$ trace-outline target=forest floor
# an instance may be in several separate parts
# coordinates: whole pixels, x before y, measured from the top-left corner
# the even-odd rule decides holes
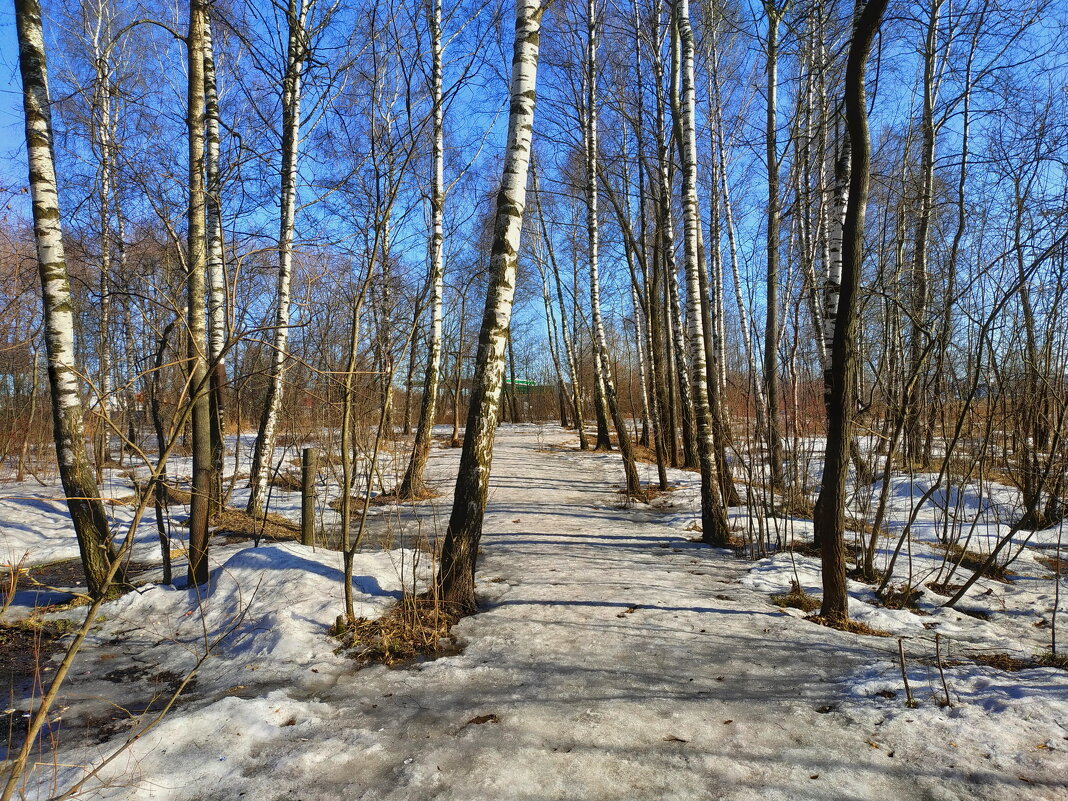
[[[193,590],[149,585],[106,605],[66,690],[27,784],[27,798],[45,798],[70,786],[152,719],[195,664],[200,666],[172,710],[84,785],[86,798],[291,800],[334,799],[870,799],[1064,799],[1068,787],[1068,673],[1046,667],[1012,673],[960,659],[947,669],[951,708],[926,653],[910,671],[917,707],[905,705],[896,640],[825,629],[773,604],[763,583],[775,561],[753,563],[694,542],[695,475],[672,472],[680,488],[647,505],[622,502],[618,454],[580,454],[571,435],[557,428],[507,425],[499,430],[478,574],[481,611],[452,628],[460,652],[436,660],[359,668],[326,633],[340,609],[340,555],[289,543],[216,547],[211,593],[200,599]],[[357,556],[357,614],[373,618],[433,569],[424,551],[372,550]],[[441,496],[428,503],[445,515],[459,451],[434,449],[431,476]],[[27,704],[14,699],[11,725]],[[78,619],[75,610],[48,617]]]

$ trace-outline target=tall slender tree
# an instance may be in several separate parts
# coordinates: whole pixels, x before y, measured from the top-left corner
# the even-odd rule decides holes
[[[846,487],[856,392],[856,311],[861,269],[864,223],[868,194],[871,152],[865,87],[866,65],[874,36],[878,29],[888,0],[858,1],[846,67],[844,97],[847,134],[850,142],[852,159],[848,200],[843,230],[841,286],[830,359],[832,384],[827,406],[828,428],[823,479],[815,508],[814,523],[821,541],[823,595],[821,615],[832,622],[848,620],[848,595],[846,585],[844,536]]]
[[[611,361],[608,352],[600,299],[600,233],[598,215],[598,134],[597,0],[587,0],[586,101],[585,127],[586,185],[588,250],[590,277],[591,319],[594,351],[604,392],[604,400],[615,429],[625,471],[625,488],[628,496],[639,497],[642,493],[629,433],[619,407]]]
[[[197,585],[207,582],[209,574],[208,560],[209,512],[213,483],[213,467],[208,366],[206,279],[207,257],[205,231],[206,196],[204,179],[206,99],[204,73],[206,34],[206,6],[204,0],[191,0],[187,41],[188,59],[188,100],[187,115],[188,137],[187,312],[187,340],[189,367],[189,395],[192,408],[192,480],[189,525],[189,552],[188,575],[190,582]]]
[[[455,487],[454,500],[436,582],[442,601],[453,614],[469,614],[477,608],[474,579],[478,546],[481,537],[501,394],[505,354],[514,297],[517,261],[524,214],[535,105],[537,68],[543,7],[541,0],[517,0],[510,94],[510,109],[502,178],[497,198],[488,287],[479,340],[465,435]]]
[[[63,239],[54,153],[53,131],[40,0],[15,0],[16,27],[23,92],[27,153],[34,232],[44,314],[44,332],[52,407],[53,431],[61,481],[77,539],[89,593],[96,599],[107,591],[107,577],[115,556],[106,515],[86,454],[82,404],[79,382],[80,371],[74,346],[74,316]]]
[[[444,283],[443,224],[445,194],[444,177],[444,147],[442,77],[442,15],[441,0],[428,0],[431,41],[431,88],[433,123],[433,179],[431,191],[430,273],[428,281],[430,292],[430,322],[426,371],[420,410],[420,417],[410,458],[398,495],[405,498],[417,498],[427,494],[423,476],[429,454],[432,428],[437,414],[437,397],[440,378],[442,351],[442,310]]]
[[[278,242],[278,269],[268,385],[254,451],[250,484],[251,490],[247,505],[248,514],[261,515],[272,462],[284,385],[284,373],[288,358],[294,230],[297,198],[298,154],[300,142],[302,81],[305,63],[309,56],[307,20],[309,8],[316,0],[289,0],[286,8],[287,44],[284,72],[282,78],[282,115],[280,183],[281,193]]]
[[[702,540],[716,546],[726,545],[728,540],[728,522],[721,498],[715,461],[713,424],[707,377],[704,322],[701,310],[699,243],[701,226],[697,190],[697,157],[694,62],[695,47],[688,0],[674,0],[674,22],[679,35],[681,88],[680,121],[683,141],[682,192],[684,228],[684,251],[687,288],[689,347],[693,368],[692,390],[697,426],[698,456],[701,474]]]

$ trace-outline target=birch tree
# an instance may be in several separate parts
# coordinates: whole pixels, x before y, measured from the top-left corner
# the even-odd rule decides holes
[[[213,473],[212,502],[216,510],[222,506],[222,476],[224,453],[225,405],[223,393],[227,383],[225,355],[228,342],[227,323],[227,290],[225,272],[222,217],[222,187],[220,157],[220,113],[210,15],[205,14],[204,70],[206,125],[206,230],[208,293],[208,353],[210,376],[211,438]]]
[[[309,56],[307,23],[309,8],[316,0],[289,0],[285,15],[288,36],[284,73],[282,77],[282,115],[280,185],[281,190],[278,243],[278,270],[268,386],[254,451],[250,484],[251,490],[247,506],[248,513],[257,517],[261,514],[271,468],[283,391],[291,308],[291,282],[301,120],[301,85],[305,63]]]
[[[79,382],[80,369],[75,354],[73,309],[63,239],[54,154],[52,120],[40,0],[14,0],[23,101],[31,202],[44,316],[44,330],[53,422],[53,431],[61,481],[77,539],[89,593],[96,599],[108,591],[107,577],[116,554],[111,541],[107,517],[86,455],[82,404]]]
[[[868,127],[865,86],[866,62],[888,0],[871,0],[862,6],[859,0],[847,62],[844,94],[847,135],[851,146],[850,186],[842,240],[842,270],[838,307],[830,356],[832,383],[828,406],[828,428],[823,480],[814,513],[814,525],[821,542],[823,597],[820,615],[833,622],[848,620],[848,595],[846,586],[844,537],[846,488],[856,391],[856,311],[861,269],[864,221],[868,194],[871,148]]]
[[[477,609],[474,580],[478,544],[481,537],[501,394],[505,355],[515,287],[516,269],[526,198],[526,190],[534,117],[536,84],[541,18],[544,10],[540,0],[517,0],[508,128],[502,178],[497,197],[488,289],[481,327],[463,447],[456,480],[454,499],[436,582],[441,599],[451,613],[468,614]]]
[[[587,28],[586,77],[587,87],[585,125],[586,184],[588,251],[590,275],[591,319],[595,364],[604,387],[604,401],[615,428],[624,466],[626,493],[632,497],[641,497],[642,493],[629,434],[620,411],[604,329],[600,296],[599,257],[600,240],[598,214],[597,61],[597,19],[596,0],[587,0]]]
[[[419,498],[428,494],[422,478],[429,455],[432,429],[436,418],[442,351],[442,303],[444,286],[443,223],[445,194],[444,177],[444,150],[442,72],[442,15],[441,0],[428,0],[431,44],[431,95],[433,107],[433,179],[431,192],[430,275],[430,321],[426,373],[424,380],[419,422],[408,466],[397,494],[403,498]]]
[[[192,435],[192,476],[189,521],[189,553],[188,576],[191,584],[202,584],[208,581],[209,569],[207,558],[209,510],[214,482],[211,434],[211,412],[208,381],[206,311],[206,276],[207,260],[205,230],[206,195],[204,181],[205,151],[205,106],[204,53],[206,41],[206,8],[204,0],[191,0],[187,42],[188,56],[188,103],[187,114],[188,136],[187,311],[187,337]]]
[[[778,374],[779,314],[779,162],[777,142],[778,39],[780,22],[785,10],[773,0],[763,0],[767,24],[766,59],[767,96],[765,131],[766,157],[768,177],[767,240],[767,274],[766,319],[764,349],[764,381],[766,400],[768,405],[767,426],[768,469],[772,486],[781,489],[785,486],[782,465],[782,447],[779,423],[779,378]]]
[[[695,122],[696,112],[694,65],[694,37],[690,21],[688,0],[674,0],[674,15],[680,43],[681,111],[679,122],[683,140],[682,188],[684,230],[684,254],[687,289],[689,349],[693,367],[692,392],[697,425],[697,445],[701,479],[702,523],[702,541],[717,546],[727,545],[728,523],[721,499],[716,468],[706,363],[705,334],[701,309],[699,245],[700,225],[697,190],[697,148]]]

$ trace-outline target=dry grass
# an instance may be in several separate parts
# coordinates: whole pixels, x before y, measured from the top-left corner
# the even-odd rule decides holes
[[[429,500],[439,497],[440,494],[428,489],[424,489],[424,491],[416,495],[410,496],[399,496],[396,491],[378,494],[370,499],[370,506],[383,506],[417,502]],[[361,496],[358,501],[362,506],[363,500]],[[341,507],[339,501],[337,508]]]
[[[1008,672],[1016,672],[1038,666],[1034,660],[1017,658],[1004,653],[995,653],[993,654],[975,654],[971,655],[972,660],[979,664],[991,667]]]
[[[851,633],[868,636],[884,637],[884,638],[892,636],[890,633],[882,630],[876,629],[862,622],[851,619],[847,619],[843,621],[833,620],[817,615],[813,615],[805,618],[805,620],[816,623],[820,625]]]
[[[916,605],[916,603],[922,594],[921,590],[911,587],[905,584],[895,587],[888,587],[881,597],[882,602],[884,607],[890,609],[908,609],[914,612],[918,611]]]
[[[925,586],[933,592],[941,596],[950,597],[960,590],[963,584],[950,584],[944,583],[928,582]]]
[[[275,488],[287,492],[301,492],[303,488],[302,475],[297,473],[287,471],[273,474],[270,479],[270,484]]]
[[[635,443],[632,444],[635,460],[642,463],[656,465],[657,463],[655,449]],[[666,466],[674,469],[678,469],[693,473],[698,473],[700,468],[694,467],[687,467],[680,465],[675,466],[667,462]],[[615,438],[613,435],[613,445],[615,448]]]
[[[807,520],[812,520],[814,515],[814,505],[812,501],[802,495],[794,493],[782,500],[779,504],[774,507],[774,516],[784,518],[793,518]]]
[[[1023,658],[1015,657],[1005,653],[977,654],[969,654],[970,658],[976,663],[1007,672],[1016,672],[1044,667],[1052,667],[1068,671],[1068,655],[1062,654],[1057,655],[1047,652],[1033,658]]]
[[[987,556],[977,552],[965,549],[957,544],[951,543],[946,545],[936,544],[932,547],[939,547],[946,551],[950,560],[971,571],[983,570],[983,576],[1006,583],[1014,573],[995,563],[984,569]]]
[[[1053,655],[1050,651],[1039,656],[1036,661],[1039,666],[1046,667],[1053,667],[1068,671],[1068,655],[1064,654]]]
[[[415,661],[456,654],[461,651],[449,631],[457,619],[450,615],[433,599],[420,596],[406,595],[403,599],[380,617],[372,620],[361,618],[346,621],[341,615],[330,632],[341,640],[341,649],[361,664],[381,663],[390,666],[398,666]]]
[[[793,539],[786,545],[786,549],[793,552],[801,555],[819,558],[822,552],[820,547],[811,541],[805,540]]]
[[[268,513],[265,519],[257,518],[240,509],[226,508],[213,517],[211,523],[219,529],[218,533],[248,538],[263,537],[273,540],[300,540],[300,528],[298,524],[278,514]]]
[[[1068,559],[1051,556],[1037,556],[1036,559],[1039,563],[1055,573],[1061,575],[1068,573]]]
[[[812,612],[819,608],[821,604],[819,599],[806,593],[802,587],[796,582],[792,582],[790,591],[785,594],[775,594],[771,595],[771,599],[774,604],[780,607],[796,608],[806,612]]]

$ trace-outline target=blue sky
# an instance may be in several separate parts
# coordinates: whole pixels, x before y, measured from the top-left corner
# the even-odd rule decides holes
[[[18,54],[13,10],[10,4],[4,3],[0,8],[0,186],[21,186],[26,180],[20,90],[21,85],[18,75]]]

